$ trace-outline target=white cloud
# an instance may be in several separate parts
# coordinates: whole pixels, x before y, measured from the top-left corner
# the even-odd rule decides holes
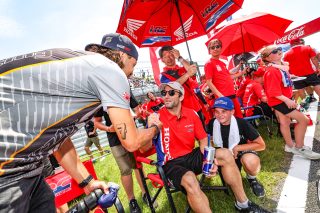
[[[18,22],[11,18],[10,17],[0,16],[0,38],[4,38],[21,37],[23,34],[23,26],[18,23]]]

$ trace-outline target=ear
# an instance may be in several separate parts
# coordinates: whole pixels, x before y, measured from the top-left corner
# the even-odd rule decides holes
[[[183,101],[184,97],[185,96],[180,93],[179,94],[179,100],[182,101]]]
[[[234,108],[232,111],[231,109],[231,113],[233,116],[235,112]]]

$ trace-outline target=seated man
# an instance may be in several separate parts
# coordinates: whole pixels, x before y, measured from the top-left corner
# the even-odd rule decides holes
[[[246,171],[248,181],[254,194],[259,197],[265,196],[264,187],[257,181],[256,176],[259,173],[261,165],[260,164],[260,159],[256,151],[261,151],[265,149],[265,145],[264,141],[255,128],[254,128],[248,123],[243,119],[234,117],[234,107],[233,103],[229,98],[225,97],[221,97],[216,99],[214,105],[214,113],[216,118],[213,122],[213,126],[212,130],[214,143],[217,147],[227,148],[232,151],[235,161],[239,169],[243,166],[245,173]]]
[[[164,171],[168,178],[176,188],[186,192],[187,199],[194,212],[211,212],[208,199],[204,193],[200,188],[196,175],[202,174],[203,156],[204,148],[208,143],[208,139],[197,113],[193,110],[182,106],[181,103],[184,97],[184,88],[177,82],[170,82],[160,85],[161,94],[163,97],[165,105],[158,113],[160,120],[163,125],[157,138],[154,142],[158,153],[158,161],[163,164]],[[231,188],[236,199],[235,208],[242,212],[268,212],[259,206],[248,200],[244,191],[240,173],[232,156],[231,152],[227,149],[221,148],[216,151],[214,165],[210,172],[210,177],[215,175],[218,167],[216,166],[221,166],[222,173],[225,181]],[[157,123],[149,121],[149,128],[157,127]],[[195,139],[199,141],[200,148],[195,148]]]

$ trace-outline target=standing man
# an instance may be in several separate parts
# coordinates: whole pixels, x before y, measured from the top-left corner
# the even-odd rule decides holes
[[[91,158],[89,159],[93,159],[93,156],[91,151],[90,148],[94,143],[96,147],[97,147],[99,151],[101,156],[103,155],[103,150],[100,144],[99,137],[98,138],[98,133],[96,132],[96,128],[93,121],[91,120],[89,120],[85,125],[85,130],[87,134],[87,137],[84,149],[85,149],[86,154]]]
[[[208,144],[207,135],[201,125],[201,121],[194,110],[182,106],[182,102],[185,92],[183,87],[177,82],[171,82],[160,85],[161,94],[164,100],[165,107],[158,111],[163,127],[159,129],[160,133],[155,141],[155,145],[157,150],[158,163],[164,164],[163,168],[166,175],[171,181],[176,188],[186,192],[188,202],[194,212],[211,212],[208,199],[201,189],[195,175],[202,174],[203,157],[204,147]],[[238,211],[245,212],[268,212],[257,205],[248,200],[244,191],[240,173],[237,167],[230,151],[226,149],[222,148],[216,150],[214,166],[210,171],[211,174],[207,177],[213,177],[217,171],[217,166],[221,166],[222,173],[225,181],[231,188],[236,199],[235,207]],[[199,147],[195,149],[195,140],[199,141]]]
[[[258,197],[265,197],[265,191],[263,185],[259,183],[256,177],[260,170],[261,166],[259,157],[257,151],[262,151],[265,149],[265,145],[264,141],[257,131],[248,123],[243,119],[234,117],[234,107],[233,103],[229,98],[225,97],[221,97],[216,99],[214,105],[214,112],[216,118],[213,123],[212,133],[214,142],[217,147],[221,147],[226,148],[232,151],[235,161],[240,171],[242,166],[247,175],[247,179],[254,194]]]
[[[300,77],[306,77],[306,79],[293,82],[295,89],[298,89],[298,93],[301,99],[305,99],[305,93],[304,89],[310,86],[314,86],[314,90],[320,97],[320,80],[318,76],[320,73],[320,69],[319,60],[317,59],[315,50],[309,46],[303,44],[303,39],[295,39],[290,42],[292,48],[284,54],[283,60],[289,63],[289,70],[290,74]],[[313,69],[311,63],[314,65],[316,70]]]
[[[93,179],[81,162],[71,141],[70,137],[90,119],[98,108],[102,106],[108,113],[123,146],[130,151],[136,150],[150,142],[157,132],[157,128],[137,129],[129,111],[129,85],[127,79],[132,73],[138,58],[138,53],[132,41],[126,37],[119,34],[108,34],[103,37],[101,45],[96,45],[98,54],[81,51],[73,51],[69,49],[50,49],[5,59],[0,61],[0,92],[1,96],[0,103],[0,163],[0,209],[4,212],[55,212],[54,194],[41,175],[43,167],[43,159],[53,153],[58,162],[79,185],[88,194],[97,188],[102,188],[106,193],[108,189],[107,183]],[[150,120],[161,128],[161,123],[156,120],[156,116],[150,116]]]
[[[204,127],[205,127],[204,116],[201,110],[202,110],[199,100],[200,99],[205,106],[209,107],[207,103],[202,95],[195,77],[196,71],[197,73],[197,68],[195,64],[191,65],[181,56],[179,51],[171,46],[163,46],[159,51],[159,55],[162,61],[165,65],[161,74],[160,81],[162,83],[166,83],[170,82],[175,81],[179,83],[184,87],[185,93],[184,99],[182,103],[186,107],[187,107],[196,111],[200,118]],[[175,63],[177,59],[183,66],[182,68]]]
[[[243,74],[243,72],[239,72],[236,74],[231,76],[231,73],[234,73],[234,70],[229,72],[226,67],[225,63],[219,60],[221,52],[222,44],[221,40],[214,39],[209,42],[208,47],[208,51],[211,56],[210,60],[206,63],[204,68],[207,81],[206,82],[209,87],[214,93],[216,98],[221,97],[226,97],[230,98],[233,102],[235,107],[235,116],[242,118],[243,116],[240,108],[240,104],[236,96],[235,92],[233,79],[237,78]],[[239,70],[241,66],[237,66],[235,70]]]

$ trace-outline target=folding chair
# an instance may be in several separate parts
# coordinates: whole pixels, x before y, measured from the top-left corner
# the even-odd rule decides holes
[[[257,106],[253,106],[241,107],[241,109],[244,113],[245,111],[245,110],[254,108],[256,108],[254,107],[259,108],[260,112],[261,110],[262,115],[245,116],[245,113],[242,114],[244,115],[243,119],[248,121],[249,122],[255,127],[257,128],[258,126],[256,122],[258,118],[259,119],[264,118],[262,119],[267,120],[267,117],[265,115],[263,110],[260,106],[256,105]],[[269,136],[271,137],[273,134],[270,129],[267,121],[266,124],[266,125]],[[273,116],[272,118],[272,123],[273,121]]]
[[[149,206],[152,213],[155,213],[155,209],[153,205],[163,188],[165,189],[166,195],[168,199],[170,207],[172,212],[177,213],[176,207],[173,200],[172,194],[179,191],[179,190],[174,187],[168,180],[161,165],[159,165],[157,161],[149,158],[151,155],[156,154],[156,150],[153,146],[153,148],[145,153],[142,153],[138,151],[134,153],[136,161],[136,166],[139,171],[141,178],[146,194]],[[204,180],[206,176],[202,175],[199,181],[200,186],[203,191],[218,190],[223,190],[227,194],[229,194],[228,189],[221,175],[222,186],[212,186],[204,185]],[[145,175],[143,169],[143,164],[147,164],[156,167],[157,173],[149,173]],[[151,197],[150,191],[147,184],[147,180],[151,181],[152,186],[157,189],[156,193]],[[185,212],[190,212],[191,208],[188,204]]]

